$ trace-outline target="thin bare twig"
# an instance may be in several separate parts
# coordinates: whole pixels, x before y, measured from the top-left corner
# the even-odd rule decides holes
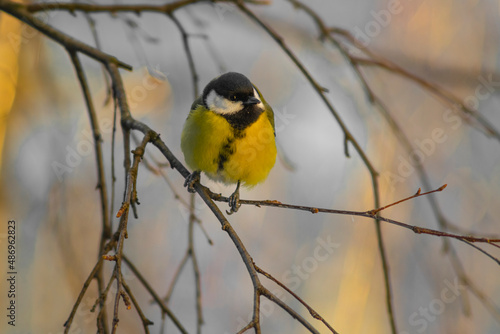
[[[128,295],[132,301],[140,317],[143,324],[144,332],[147,334],[149,334],[149,327],[147,327],[155,324],[145,316],[139,304],[135,298],[130,288],[127,283],[124,280],[122,283],[125,290]]]
[[[176,284],[177,283],[181,273],[187,263],[187,262],[189,258],[189,251],[185,251],[184,255],[176,269],[166,294],[164,298],[162,299],[164,300],[166,304],[168,304],[170,300],[174,290],[174,288]]]
[[[132,193],[136,183],[138,170],[140,161],[144,153],[146,146],[151,138],[151,133],[149,132],[145,134],[141,144],[132,152],[134,155],[134,162],[127,174],[127,180],[125,190],[124,203],[119,212],[121,212],[120,219],[120,224],[117,233],[119,234],[115,254],[116,258],[115,261],[115,277],[117,285],[114,306],[112,333],[116,333],[118,325],[118,313],[120,297],[124,297],[125,293],[123,289],[123,279],[121,265],[124,241],[127,236],[127,228],[129,207],[128,205],[132,198]]]
[[[374,218],[374,214],[370,213],[374,210],[362,211],[358,211],[342,210],[322,208],[289,204],[283,203],[276,200],[248,200],[240,199],[240,204],[254,205],[259,207],[264,206],[292,209],[310,212],[314,214],[319,213],[325,213],[358,216],[369,218]],[[495,239],[454,234],[417,226],[408,224],[384,217],[379,215],[375,215],[379,220],[411,230],[415,233],[420,234],[425,234],[442,237],[446,237],[473,242],[493,244],[500,242],[500,239]],[[229,198],[212,192],[206,188],[212,199],[224,202],[229,202]]]
[[[197,319],[197,333],[201,334],[201,327],[204,322],[203,318],[202,305],[202,297],[201,276],[199,268],[198,261],[196,253],[194,246],[194,239],[195,209],[195,194],[191,194],[190,198],[191,202],[190,207],[189,223],[188,232],[188,242],[189,246],[188,251],[191,257],[193,269],[195,280],[196,307]]]
[[[75,302],[68,318],[65,322],[64,325],[65,329],[64,334],[68,333],[72,323],[77,310],[82,301],[85,294],[91,282],[102,265],[103,261],[101,257],[97,262],[84,283],[82,288],[76,301]]]
[[[95,313],[95,308],[99,305],[106,305],[106,301],[112,284],[114,280],[114,273],[115,269],[113,269],[113,274],[109,277],[108,282],[104,288],[104,281],[103,284],[103,289],[99,293],[99,295],[90,311]],[[101,307],[97,315],[97,325],[99,334],[103,333],[107,333],[109,332],[107,320],[107,311],[105,307]],[[102,256],[102,260],[110,260],[106,256]]]
[[[104,5],[96,4],[74,3],[49,2],[41,3],[36,3],[21,5],[16,3],[18,7],[24,7],[27,11],[32,13],[40,11],[51,11],[60,10],[72,13],[79,11],[90,13],[108,13],[129,12],[137,14],[149,12],[169,14],[180,8],[193,4],[207,2],[207,0],[181,0],[175,2],[159,5],[142,4],[138,5],[132,4],[118,4]],[[267,5],[271,4],[271,0],[245,0],[246,3],[258,5]],[[210,0],[210,2],[234,2],[234,0]]]
[[[90,46],[75,39],[55,28],[45,23],[34,16],[20,4],[8,1],[2,1],[0,4],[0,10],[1,10],[13,16],[29,25],[55,41],[69,50],[80,52],[104,64],[111,63],[128,70],[132,70],[131,66],[119,60],[114,57],[103,52],[96,48]]]
[[[393,63],[386,60],[372,58],[372,59],[361,58],[353,56],[351,56],[353,61],[362,65],[369,66],[376,66],[395,73],[417,83],[431,93],[441,98],[451,105],[459,105],[461,110],[466,114],[471,116],[478,121],[478,123],[482,126],[485,133],[499,141],[500,141],[500,132],[476,110],[467,106],[457,97],[444,89],[417,76]],[[369,55],[375,57],[374,53]]]
[[[111,236],[111,227],[108,203],[107,188],[105,176],[103,155],[102,150],[102,139],[98,121],[90,91],[84,71],[76,51],[67,49],[75,69],[83,94],[87,108],[94,141],[94,148],[96,160],[97,176],[98,181],[97,188],[99,189],[100,197],[101,209],[102,229],[99,247],[99,256],[103,254],[105,245]],[[100,303],[101,324],[104,333],[108,332],[106,323],[107,315],[104,303]],[[95,275],[98,283],[99,294],[103,292],[104,280],[102,266]]]
[[[184,28],[180,21],[176,18],[174,13],[170,13],[169,16],[173,22],[174,22],[178,29],[181,34],[184,48],[187,57],[188,63],[192,77],[192,83],[195,100],[199,94],[198,84],[199,80],[199,77],[195,67],[193,56],[190,47],[188,37],[189,39],[189,35]]]
[[[334,330],[326,320],[310,306],[284,284],[282,283],[270,274],[263,270],[261,268],[254,264],[257,271],[258,272],[277,284],[289,293],[305,307],[307,308],[312,317],[319,320],[323,322],[328,329],[334,334],[338,334],[338,332]]]
[[[371,215],[375,215],[379,212],[388,208],[396,205],[409,200],[422,196],[428,195],[432,193],[439,192],[443,190],[447,187],[447,184],[444,184],[444,185],[436,189],[423,193],[421,192],[421,188],[419,188],[417,192],[413,195],[395,202],[376,209],[368,211],[367,213]]]
[[[126,255],[122,253],[122,258],[123,260],[146,289],[160,307],[165,314],[167,314],[181,332],[181,333],[186,334],[188,333],[186,329],[183,326],[175,315],[161,299],[151,286],[142,275],[140,272]]]

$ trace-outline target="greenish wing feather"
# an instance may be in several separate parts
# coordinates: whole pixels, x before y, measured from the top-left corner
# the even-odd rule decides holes
[[[275,126],[274,113],[270,105],[265,102],[264,100],[264,105],[266,109],[266,114],[272,126],[273,130],[274,136],[276,136],[275,130]]]
[[[188,114],[188,118],[194,110],[195,110],[198,105],[202,105],[203,104],[202,97],[203,96],[200,96],[192,103],[189,115]]]
[[[272,108],[266,101],[260,92],[258,88],[254,86],[258,93],[260,98],[264,105],[266,111],[266,115],[268,118],[272,126],[274,134],[276,137],[275,128],[275,124],[274,113]]]

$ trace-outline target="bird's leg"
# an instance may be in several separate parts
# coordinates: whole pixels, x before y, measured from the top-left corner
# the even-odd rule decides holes
[[[231,209],[230,211],[226,211],[228,215],[230,215],[238,211],[238,210],[241,205],[239,201],[239,195],[240,181],[238,181],[236,189],[233,193],[229,198],[229,205]]]
[[[185,180],[184,186],[188,188],[187,189],[190,193],[194,193],[195,192],[194,185],[195,183],[200,181],[200,171],[194,171],[193,173],[188,176]]]

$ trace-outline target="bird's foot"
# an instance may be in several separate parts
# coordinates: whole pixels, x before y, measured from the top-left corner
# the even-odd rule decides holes
[[[229,201],[230,211],[225,210],[227,214],[230,215],[236,212],[237,212],[241,205],[240,203],[240,199],[239,192],[240,182],[238,182],[236,190],[233,193],[229,198]]]
[[[194,171],[194,172],[187,177],[186,177],[185,181],[184,186],[187,187],[188,192],[193,193],[195,192],[194,185],[195,183],[200,181],[200,171]]]

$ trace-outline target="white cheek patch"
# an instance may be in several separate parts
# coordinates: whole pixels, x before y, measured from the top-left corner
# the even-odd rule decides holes
[[[214,91],[216,90],[211,90],[207,96],[205,101],[209,109],[219,114],[227,115],[236,113],[243,109],[243,106],[241,101],[235,102],[231,101],[221,96]]]
[[[257,105],[260,109],[264,110],[265,109],[263,104],[258,93],[256,89],[254,87],[254,97],[258,99],[260,101]]]

